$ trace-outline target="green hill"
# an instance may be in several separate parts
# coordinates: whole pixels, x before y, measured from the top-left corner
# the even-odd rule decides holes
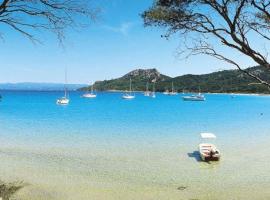
[[[162,92],[167,89],[171,89],[172,82],[174,83],[174,87],[176,91],[182,92],[183,90],[191,92],[197,92],[200,87],[202,92],[221,93],[232,93],[230,92],[239,93],[269,93],[269,89],[265,86],[257,84],[255,80],[243,73],[238,70],[226,70],[212,73],[208,74],[198,75],[191,75],[191,74],[180,76],[174,78],[161,74],[155,69],[149,69],[145,70],[141,69],[137,69],[127,74],[120,78],[109,80],[102,81],[98,81],[94,84],[94,88],[99,91],[118,90],[129,90],[129,81],[131,77],[133,90],[140,91],[146,90],[145,89],[147,81],[149,83],[149,87],[151,90],[153,82],[156,82],[156,90]],[[270,80],[270,72],[261,67],[253,67],[248,69],[251,72],[257,75],[266,80]],[[84,87],[86,88],[81,88],[81,90],[87,90],[91,87]]]
[[[95,90],[101,91],[112,90],[129,90],[130,77],[132,81],[133,90],[140,91],[145,90],[146,84],[148,81],[149,83],[149,88],[151,83],[155,82],[159,83],[170,79],[172,78],[161,74],[155,69],[148,69],[144,70],[142,69],[138,69],[133,71],[132,71],[120,78],[110,80],[100,81],[95,82],[94,86]],[[82,90],[85,90],[90,89],[90,85],[88,88],[82,88]]]

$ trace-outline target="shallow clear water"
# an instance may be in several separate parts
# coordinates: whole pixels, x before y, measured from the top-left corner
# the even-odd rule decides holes
[[[0,156],[1,160],[0,173],[0,179],[7,180],[22,180],[29,184],[18,194],[21,199],[177,199],[247,199],[270,199],[270,193],[267,189],[270,185],[270,168],[267,167],[270,160],[270,135],[270,96],[262,96],[232,95],[206,95],[207,101],[203,102],[186,102],[181,100],[180,96],[165,96],[159,93],[155,100],[138,93],[135,100],[121,100],[121,93],[99,93],[97,99],[85,99],[80,97],[83,93],[76,92],[70,93],[71,103],[67,106],[58,106],[54,101],[63,94],[59,92],[2,92],[3,99],[0,105]],[[216,142],[222,153],[222,160],[218,163],[205,163],[199,162],[197,151],[200,132],[214,132],[218,137]],[[176,190],[181,186],[187,186],[185,190]]]

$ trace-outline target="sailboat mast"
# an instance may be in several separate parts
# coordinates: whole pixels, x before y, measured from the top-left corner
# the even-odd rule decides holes
[[[130,91],[129,89],[131,95],[131,77],[130,79]]]
[[[67,96],[67,69],[65,69],[65,99]]]

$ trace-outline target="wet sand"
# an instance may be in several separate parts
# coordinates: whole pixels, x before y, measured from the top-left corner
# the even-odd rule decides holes
[[[102,147],[103,151],[96,147],[82,150],[73,149],[75,153],[71,153],[68,149],[56,149],[38,150],[8,148],[2,149],[0,156],[1,161],[0,176],[4,181],[24,181],[28,185],[17,194],[21,200],[52,199],[64,200],[87,199],[106,199],[111,200],[132,199],[159,200],[168,199],[198,199],[202,200],[217,199],[223,200],[232,199],[270,199],[270,169],[268,165],[270,157],[266,152],[270,151],[269,142],[259,141],[260,146],[254,142],[238,145],[234,143],[221,144],[222,158],[220,162],[205,163],[200,161],[195,143],[191,146],[171,141],[171,144],[167,144],[136,147]]]

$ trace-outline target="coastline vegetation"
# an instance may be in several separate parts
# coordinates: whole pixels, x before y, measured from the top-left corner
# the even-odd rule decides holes
[[[191,74],[175,77],[174,78],[161,74],[155,69],[149,69],[147,70],[135,70],[119,78],[110,80],[101,81],[97,81],[94,85],[95,90],[102,91],[123,91],[128,90],[129,84],[129,78],[133,79],[132,80],[133,91],[145,91],[147,82],[148,82],[149,86],[149,90],[151,90],[155,81],[155,90],[159,92],[163,92],[166,90],[171,90],[173,82],[175,91],[182,92],[198,92],[200,91],[206,93],[254,93],[269,94],[269,88],[264,85],[254,82],[254,79],[246,74],[238,70],[228,70],[220,71],[208,74],[198,75],[191,75]],[[250,72],[265,79],[270,80],[270,73],[265,68],[259,67],[252,67],[247,69]],[[78,89],[83,91],[90,90],[91,86]],[[140,71],[140,73],[134,73],[134,71]]]

